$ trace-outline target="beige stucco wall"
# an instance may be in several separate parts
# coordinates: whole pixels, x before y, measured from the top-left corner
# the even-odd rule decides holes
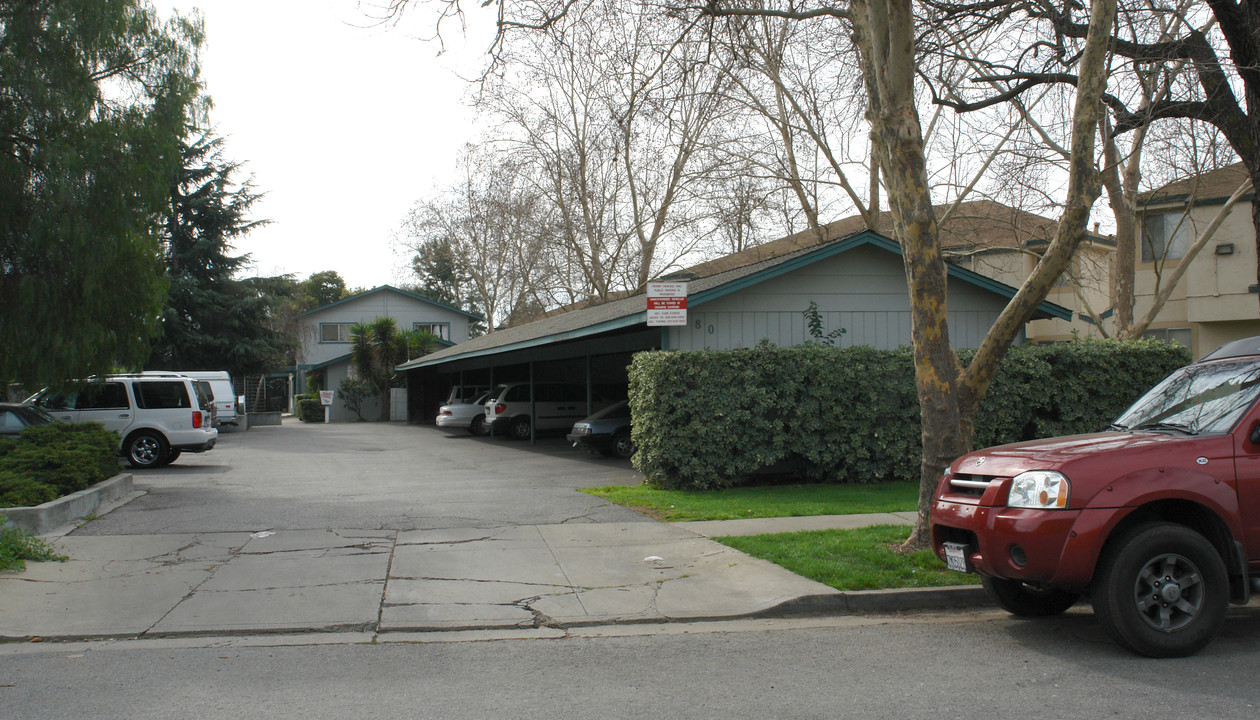
[[[1191,328],[1194,336],[1193,353],[1197,359],[1226,342],[1260,334],[1260,296],[1250,290],[1256,283],[1257,256],[1249,203],[1245,201],[1236,204],[1200,253],[1193,259],[1184,276],[1150,328]],[[1135,283],[1135,316],[1141,318],[1149,311],[1156,293],[1180,261],[1169,261],[1165,263],[1142,262],[1139,252]],[[1218,204],[1194,207],[1186,221],[1188,246],[1195,243],[1223,206]],[[1182,211],[1178,206],[1149,209],[1148,215]],[[1217,255],[1217,247],[1232,243],[1232,253]]]

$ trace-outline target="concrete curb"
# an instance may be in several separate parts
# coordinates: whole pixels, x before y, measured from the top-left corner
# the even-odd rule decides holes
[[[17,507],[0,509],[0,515],[7,517],[11,525],[37,535],[44,534],[78,519],[92,514],[102,505],[132,493],[133,477],[132,473],[122,473],[83,490],[34,507]]]
[[[311,635],[325,638],[353,634],[367,634],[387,643],[390,638],[411,635],[422,637],[434,633],[493,632],[548,630],[562,632],[592,627],[699,623],[757,619],[782,619],[852,615],[873,615],[966,608],[996,607],[980,586],[939,587],[842,592],[798,597],[766,609],[745,613],[653,618],[593,619],[589,621],[550,621],[532,625],[516,623],[500,624],[470,623],[462,625],[408,625],[384,629],[361,623],[350,623],[283,628],[270,627],[176,631],[72,634],[45,634],[38,636],[0,636],[0,644],[28,642],[78,642],[82,641],[179,639],[213,637],[276,637]]]
[[[831,594],[802,596],[755,614],[760,617],[784,617],[808,615],[818,615],[882,613],[993,606],[993,602],[980,585],[896,589],[884,589],[860,591],[848,591]]]

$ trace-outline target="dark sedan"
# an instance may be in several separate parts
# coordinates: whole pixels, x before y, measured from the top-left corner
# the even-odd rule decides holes
[[[628,401],[622,401],[601,410],[574,424],[567,438],[575,447],[597,451],[609,457],[630,458],[636,450],[631,435],[631,415]]]
[[[54,418],[41,408],[33,405],[17,403],[0,403],[0,436],[16,436],[28,426],[45,424],[55,422]]]

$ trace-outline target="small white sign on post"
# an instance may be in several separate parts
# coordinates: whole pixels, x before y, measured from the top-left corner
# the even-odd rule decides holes
[[[647,326],[685,326],[687,322],[687,282],[650,282],[647,286]]]
[[[333,402],[335,391],[327,390],[322,390],[319,392],[321,405],[324,407],[325,423],[330,423],[330,409]]]

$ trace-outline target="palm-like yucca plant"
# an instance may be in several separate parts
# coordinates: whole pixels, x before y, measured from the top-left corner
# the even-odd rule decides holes
[[[381,317],[369,323],[357,323],[350,328],[352,347],[352,363],[357,374],[369,383],[375,395],[381,398],[382,420],[388,420],[390,413],[389,389],[395,382],[394,366],[431,352],[437,346],[437,338],[430,331],[399,330],[395,318]]]

